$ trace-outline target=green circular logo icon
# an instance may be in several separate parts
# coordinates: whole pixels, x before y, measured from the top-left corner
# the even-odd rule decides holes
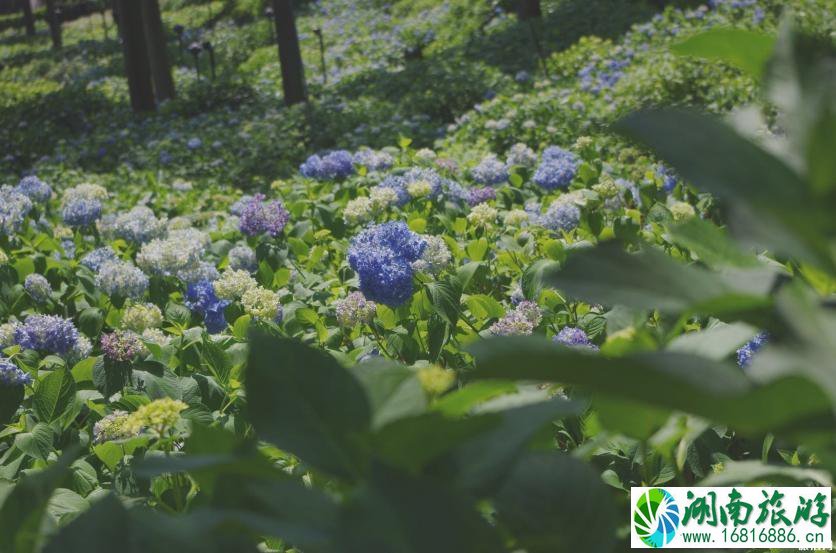
[[[670,493],[660,488],[653,488],[644,492],[637,500],[633,513],[633,521],[635,530],[640,539],[648,546],[654,548],[661,548],[668,544],[674,537],[680,521],[680,514],[678,506]]]

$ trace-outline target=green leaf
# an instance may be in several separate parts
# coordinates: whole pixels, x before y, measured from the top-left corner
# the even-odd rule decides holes
[[[700,482],[699,486],[716,486],[721,487],[751,484],[795,486],[812,482],[819,486],[832,486],[833,482],[832,476],[828,471],[809,468],[765,464],[760,461],[750,460],[752,461],[730,461],[723,463],[722,470],[709,476]]]
[[[725,62],[744,71],[756,79],[760,79],[776,43],[776,38],[759,32],[740,29],[722,28],[716,28],[700,33],[672,46],[672,51],[678,55],[700,57],[708,60]]]
[[[67,524],[72,520],[88,509],[90,505],[88,501],[77,493],[71,490],[64,488],[57,488],[47,504],[47,512],[58,521],[60,527]]]
[[[739,135],[719,120],[687,111],[666,109],[638,112],[623,119],[615,125],[618,131],[645,144],[695,186],[729,202],[730,210],[728,218],[731,230],[737,235],[776,252],[814,263],[832,273],[836,273],[836,265],[825,237],[834,231],[834,219],[826,204],[815,202],[806,183],[786,164],[758,146]]]
[[[54,431],[45,423],[42,422],[35,425],[30,432],[25,432],[17,434],[14,441],[16,447],[28,455],[44,462],[53,450]]]
[[[0,553],[34,553],[39,545],[41,524],[50,497],[66,476],[67,469],[77,456],[78,449],[70,449],[54,463],[43,470],[23,477],[7,497],[0,508]]]
[[[454,328],[457,323],[460,311],[460,303],[462,290],[455,279],[446,279],[448,280],[425,283],[425,288],[427,292],[434,310],[440,316]]]
[[[404,417],[420,414],[426,411],[427,402],[426,395],[417,377],[416,372],[408,368],[384,360],[373,360],[355,365],[348,370],[364,388],[372,414],[372,429],[378,429],[391,422]]]
[[[729,265],[739,267],[750,267],[757,266],[759,262],[753,255],[744,253],[737,244],[730,239],[720,228],[707,221],[694,217],[682,223],[668,227],[668,232],[672,241],[678,245],[688,249],[707,265],[714,267],[720,267]]]
[[[434,478],[411,476],[383,465],[374,465],[370,481],[353,493],[342,508],[337,542],[340,550],[349,553],[389,552],[408,553],[500,553],[503,549],[494,529],[475,510],[471,502],[455,491]]]
[[[495,502],[499,521],[510,530],[517,539],[518,545],[530,553],[607,553],[613,550],[617,519],[612,498],[596,472],[583,462],[558,452],[538,452],[527,454],[517,463],[497,495]]]
[[[52,372],[40,381],[33,396],[33,405],[35,413],[42,422],[48,423],[58,419],[75,397],[76,386],[71,373],[65,369],[60,369]]]
[[[670,351],[693,354],[715,360],[726,359],[756,334],[758,330],[748,325],[739,323],[719,324],[709,329],[682,334],[669,343],[666,349]]]
[[[467,244],[465,249],[468,256],[472,261],[482,261],[489,248],[488,242],[486,238],[483,237],[473,240]]]
[[[585,301],[610,305],[618,304],[639,309],[654,309],[676,313],[701,308],[710,313],[723,313],[754,310],[770,305],[766,295],[771,288],[774,276],[772,272],[746,272],[743,278],[734,273],[729,277],[680,263],[653,247],[646,247],[637,254],[626,253],[618,242],[606,242],[593,249],[585,249],[570,256],[562,268],[553,267],[543,276],[545,280],[571,296]]]
[[[101,500],[95,502],[89,510],[77,518],[69,525],[59,530],[44,549],[44,553],[103,553],[107,551],[125,551],[130,534],[129,527],[128,513],[114,494],[107,493]]]
[[[580,403],[555,398],[547,401],[538,401],[517,407],[501,410],[496,413],[501,416],[501,421],[497,427],[490,432],[484,433],[462,443],[454,453],[456,464],[460,467],[459,482],[462,487],[479,495],[486,494],[497,487],[531,440],[547,423],[580,412],[583,407]]]
[[[484,380],[471,383],[460,389],[447,394],[435,402],[431,408],[447,416],[461,416],[466,414],[474,407],[489,400],[502,395],[515,392],[517,388],[513,382],[499,380],[495,381]]]
[[[262,333],[253,333],[246,377],[249,414],[258,436],[292,453],[311,465],[341,477],[357,476],[361,472],[364,461],[364,436],[371,423],[370,406],[362,387],[352,375],[343,368],[330,356],[293,340],[270,337]]]
[[[510,378],[553,382],[581,386],[594,393],[641,402],[654,407],[684,411],[715,421],[732,425],[742,432],[762,433],[770,432],[791,434],[801,430],[827,431],[834,423],[830,401],[818,385],[798,375],[780,375],[755,385],[735,366],[692,355],[669,352],[644,353],[609,360],[597,354],[574,350],[539,339],[524,337],[510,337],[479,342],[470,347],[477,363],[473,378]]]
[[[499,423],[500,417],[495,415],[483,415],[460,419],[447,418],[439,413],[426,413],[421,415],[399,419],[382,428],[375,436],[373,442],[376,454],[387,463],[411,472],[417,472],[428,463],[457,446],[461,442],[486,431]]]
[[[23,386],[0,386],[0,428],[11,420],[20,406],[25,396],[25,390]]]

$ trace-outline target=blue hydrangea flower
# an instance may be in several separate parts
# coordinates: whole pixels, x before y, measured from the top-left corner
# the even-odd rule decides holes
[[[203,318],[208,331],[211,333],[217,333],[223,331],[227,325],[224,314],[224,309],[231,303],[227,300],[222,300],[217,297],[211,282],[205,280],[194,283],[188,285],[186,290],[185,301],[186,306],[193,312]]]
[[[533,179],[538,185],[549,190],[568,187],[576,175],[579,163],[577,156],[570,152],[555,146],[546,149],[542,155],[542,160],[535,173]]]
[[[29,197],[8,186],[2,186],[0,189],[0,234],[10,235],[20,230],[33,205]]]
[[[137,206],[126,212],[118,214],[109,225],[110,233],[114,236],[133,243],[141,244],[164,235],[166,230],[166,218],[157,218],[152,210],[146,206]]]
[[[426,182],[430,184],[431,190],[429,196],[433,198],[439,196],[442,191],[442,187],[444,180],[435,170],[426,168],[412,168],[403,174],[403,185],[405,190],[408,190],[410,184],[421,182]]]
[[[659,164],[656,169],[656,176],[660,178],[663,182],[663,191],[670,193],[675,188],[678,178],[677,174],[670,168],[663,164]]]
[[[30,198],[33,202],[40,203],[45,203],[51,198],[53,190],[48,184],[42,181],[37,176],[27,176],[20,180],[16,188],[16,191]]]
[[[50,297],[52,290],[50,284],[44,276],[36,273],[28,274],[24,281],[24,288],[29,295],[36,303],[41,304],[45,303]]]
[[[427,244],[426,240],[410,230],[404,222],[390,222],[370,227],[354,238],[349,248],[348,261],[353,270],[358,273],[361,291],[367,299],[395,307],[404,303],[413,295],[413,272],[412,263],[420,259]]]
[[[86,254],[80,261],[81,264],[95,272],[98,272],[102,265],[110,261],[114,261],[118,259],[117,255],[113,249],[109,246],[105,246],[94,250]]]
[[[91,225],[101,217],[102,213],[102,205],[100,201],[93,199],[78,198],[65,205],[62,211],[63,222],[70,227],[86,227]]]
[[[280,235],[289,219],[289,213],[280,200],[264,201],[264,195],[257,193],[244,207],[240,216],[239,228],[243,234],[250,236],[257,236],[263,234],[267,234],[274,238]]]
[[[201,147],[202,145],[202,141],[201,139],[197,137],[192,137],[194,138],[190,138],[187,142],[187,148],[191,150],[195,150]]]
[[[228,253],[229,267],[234,270],[245,270],[249,272],[254,272],[257,268],[258,265],[255,251],[251,248],[245,245],[239,245],[232,248]]]
[[[396,205],[402,206],[408,202],[411,197],[406,188],[407,182],[403,176],[393,175],[388,175],[377,187],[386,188],[391,188],[397,193],[398,199]]]
[[[355,152],[353,159],[354,164],[366,167],[368,171],[372,172],[385,170],[391,168],[395,161],[389,153],[382,151],[377,151],[366,148]]]
[[[335,180],[344,178],[354,174],[354,158],[350,152],[343,150],[337,150],[321,155],[311,155],[300,167],[300,171],[303,176],[318,180]]]
[[[77,344],[79,337],[78,331],[71,321],[57,316],[36,314],[28,316],[23,324],[15,327],[15,342],[23,348],[58,354],[68,354]]]
[[[584,347],[593,350],[598,350],[598,347],[590,341],[586,333],[582,329],[574,327],[564,327],[558,334],[553,337],[553,342],[572,347]]]
[[[568,202],[557,200],[550,205],[546,212],[538,220],[543,227],[556,231],[561,230],[568,231],[574,229],[579,224],[581,212],[578,207]]]
[[[506,165],[502,162],[494,155],[489,155],[482,159],[480,163],[471,170],[471,177],[479,184],[493,186],[506,182],[508,178],[508,171]]]
[[[754,356],[769,340],[769,335],[765,332],[761,332],[740,348],[737,351],[737,362],[742,369],[750,364]]]
[[[10,359],[0,356],[0,385],[7,387],[23,386],[32,384],[33,380],[31,376],[17,367]]]
[[[136,299],[142,296],[148,288],[149,284],[148,278],[140,269],[128,262],[116,260],[106,262],[101,266],[96,278],[96,284],[102,291],[111,296],[117,295],[123,297]]]

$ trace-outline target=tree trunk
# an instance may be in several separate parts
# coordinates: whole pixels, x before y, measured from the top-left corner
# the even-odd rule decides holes
[[[62,46],[62,32],[61,23],[56,12],[55,0],[46,0],[47,14],[47,19],[50,31],[53,49],[60,49]]]
[[[273,0],[273,7],[282,76],[283,91],[286,105],[293,105],[307,100],[304,77],[304,71],[298,37],[291,0]]]
[[[540,0],[517,0],[517,6],[518,18],[521,20],[525,20],[533,18],[538,18],[542,16]]]
[[[169,100],[175,98],[175,87],[167,54],[167,43],[162,21],[158,0],[141,0],[142,8],[142,16],[150,68],[157,101]]]
[[[141,3],[136,0],[116,0],[122,32],[122,40],[126,74],[128,82],[132,109],[136,112],[153,111],[156,106],[153,92],[147,48],[144,34]]]
[[[19,0],[20,3],[27,36],[34,36],[36,32],[35,23],[31,6],[31,0]]]

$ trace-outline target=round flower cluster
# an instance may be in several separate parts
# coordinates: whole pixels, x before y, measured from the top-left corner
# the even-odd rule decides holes
[[[2,186],[0,189],[0,234],[10,235],[17,231],[21,228],[26,217],[32,209],[33,205],[29,197],[8,186]]]
[[[421,196],[437,197],[442,191],[443,179],[434,169],[420,168],[412,168],[403,174],[403,178],[402,185],[408,195],[414,197],[410,192],[410,185],[413,185],[413,190],[421,192]],[[429,185],[429,191],[427,191],[427,185]],[[414,186],[417,182],[418,186]]]
[[[124,430],[131,435],[138,434],[144,429],[150,430],[161,436],[168,430],[175,426],[180,419],[180,413],[189,407],[185,402],[165,397],[141,406],[134,412],[130,414],[124,424]]]
[[[27,176],[20,180],[16,188],[17,192],[29,197],[30,200],[37,203],[45,203],[51,198],[53,191],[51,187],[36,176]]]
[[[407,184],[406,187],[408,194],[413,198],[420,198],[429,196],[433,191],[433,186],[429,181],[423,180],[416,180]]]
[[[542,313],[538,305],[531,301],[523,300],[517,306],[489,328],[489,332],[493,335],[497,336],[528,335],[532,334],[534,330],[540,323],[542,319]]]
[[[431,365],[418,370],[417,377],[424,391],[428,394],[432,396],[440,395],[449,389],[455,384],[456,376],[454,371],[440,367],[436,365]]]
[[[372,200],[367,197],[361,196],[347,202],[343,211],[343,218],[347,225],[354,225],[368,221],[373,216],[374,210],[374,206]]]
[[[145,206],[137,206],[129,211],[117,215],[108,225],[108,234],[117,238],[121,238],[129,242],[140,244],[163,236],[167,228],[167,220],[163,218],[157,218],[152,210]]]
[[[245,292],[258,286],[257,281],[251,276],[249,272],[242,270],[227,269],[219,278],[213,282],[214,290],[217,296],[222,299],[234,301],[240,300]]]
[[[354,158],[350,152],[343,150],[337,150],[321,155],[311,155],[300,167],[300,171],[303,176],[318,180],[332,180],[341,179],[354,174]]]
[[[33,380],[31,376],[17,367],[11,360],[0,356],[0,385],[7,387],[23,386],[32,384]]]
[[[72,321],[58,316],[50,315],[34,314],[27,317],[24,323],[15,327],[15,343],[26,349],[30,349],[58,354],[67,354],[77,345],[79,334]]]
[[[437,274],[450,265],[452,259],[452,255],[446,243],[443,238],[436,236],[426,236],[425,238],[427,245],[419,259],[412,264],[413,269],[418,272],[424,272],[433,274]]]
[[[157,328],[163,324],[163,316],[161,310],[156,305],[149,303],[143,304],[133,304],[127,307],[123,312],[121,324],[123,328],[133,331],[137,333],[141,333],[145,330],[151,328]]]
[[[126,261],[117,260],[104,263],[100,268],[96,276],[96,285],[108,295],[135,299],[140,297],[147,291],[149,284],[148,277],[138,268]]]
[[[528,168],[533,168],[537,162],[537,156],[533,149],[522,143],[517,143],[512,146],[508,152],[506,160],[506,165],[510,167],[516,166]]]
[[[63,222],[67,225],[74,228],[89,227],[102,217],[102,203],[98,200],[92,199],[79,198],[66,203],[62,210],[62,214]]]
[[[508,177],[508,171],[506,165],[498,159],[495,155],[491,154],[482,159],[480,163],[471,170],[471,176],[475,182],[485,185],[494,186],[507,181]]]
[[[529,220],[529,215],[526,211],[519,209],[514,209],[506,213],[503,219],[505,225],[508,226],[517,227],[521,226]]]
[[[204,280],[209,281],[213,281],[220,277],[220,273],[212,262],[199,261],[196,265],[185,268],[177,272],[177,277],[186,284],[188,284]]]
[[[737,350],[737,359],[738,365],[742,368],[747,366],[751,363],[754,356],[762,347],[768,343],[769,339],[769,335],[765,332],[761,332]]]
[[[488,227],[494,224],[498,216],[498,210],[486,203],[482,203],[473,207],[467,217],[468,221],[475,226],[480,227]]]
[[[412,263],[420,259],[428,242],[412,231],[402,222],[389,222],[369,227],[352,240],[348,253],[348,260],[351,267],[359,276],[361,290],[366,298],[394,307],[403,304],[413,295],[413,272]]]
[[[86,254],[80,261],[81,264],[95,272],[98,272],[105,263],[112,261],[116,261],[118,257],[114,250],[109,245],[104,247],[98,248]]]
[[[7,322],[9,323],[0,324],[0,349],[4,349],[16,344],[15,337],[15,330],[20,324],[16,322]]]
[[[540,224],[544,227],[556,231],[561,230],[568,231],[574,229],[579,224],[581,212],[579,208],[568,201],[559,198],[552,203],[544,214],[539,219]]]
[[[694,208],[690,203],[679,201],[675,201],[670,204],[669,209],[673,217],[674,221],[682,221],[693,217],[697,214]]]
[[[366,148],[356,151],[353,157],[353,164],[366,167],[370,171],[382,171],[391,168],[394,163],[394,159],[389,153],[382,151],[377,151]]]
[[[556,146],[552,146],[543,151],[542,160],[533,177],[536,184],[549,190],[568,187],[576,175],[579,162],[578,158],[572,153]]]
[[[231,303],[227,300],[219,299],[215,293],[212,283],[208,281],[200,281],[188,285],[185,296],[185,304],[190,310],[203,318],[208,331],[211,333],[218,333],[225,329],[227,325],[224,313],[224,309]]]
[[[467,190],[468,194],[466,200],[471,207],[492,200],[496,199],[496,189],[489,187],[475,187]]]
[[[127,431],[126,424],[130,414],[125,411],[117,410],[112,413],[107,415],[95,423],[93,430],[94,443],[98,444],[109,441],[130,438],[133,434]]]
[[[399,194],[397,189],[383,186],[377,186],[370,189],[369,194],[373,209],[377,211],[380,211],[385,209],[392,205],[396,205],[400,200]]]
[[[161,330],[157,328],[148,328],[142,332],[141,337],[144,341],[152,343],[160,346],[164,346],[168,345],[171,341],[171,337],[167,335]]]
[[[375,316],[377,307],[375,303],[366,299],[361,292],[356,291],[349,294],[346,298],[338,300],[334,303],[337,320],[339,325],[345,327],[353,327],[359,324],[370,323]]]
[[[590,341],[585,331],[579,328],[573,327],[564,327],[558,334],[553,337],[553,342],[573,347],[582,347],[597,351],[599,348]]]
[[[127,362],[131,361],[145,349],[144,345],[137,334],[131,331],[119,330],[101,336],[101,349],[107,359],[118,362]]]
[[[108,198],[108,192],[104,187],[97,185],[88,183],[84,183],[65,190],[62,196],[62,207],[78,200],[95,200],[102,202]]]
[[[236,270],[245,270],[251,272],[255,271],[258,265],[255,251],[251,248],[245,245],[239,245],[232,248],[228,253],[228,258],[229,268]]]
[[[198,236],[204,234],[194,229],[186,229],[171,233],[168,238],[151,240],[143,245],[136,257],[137,264],[145,271],[153,275],[164,276],[176,275],[180,272],[196,267],[205,248],[205,240]]]
[[[281,234],[289,219],[289,213],[280,200],[264,201],[264,195],[258,194],[244,206],[240,217],[239,228],[246,236],[257,236],[265,233],[274,238]]]
[[[24,281],[24,288],[33,301],[39,304],[46,303],[49,299],[52,292],[51,286],[44,276],[36,273],[28,274]]]
[[[241,297],[241,303],[246,313],[258,320],[280,322],[282,317],[282,308],[279,295],[271,290],[259,286],[257,287],[248,289]]]

